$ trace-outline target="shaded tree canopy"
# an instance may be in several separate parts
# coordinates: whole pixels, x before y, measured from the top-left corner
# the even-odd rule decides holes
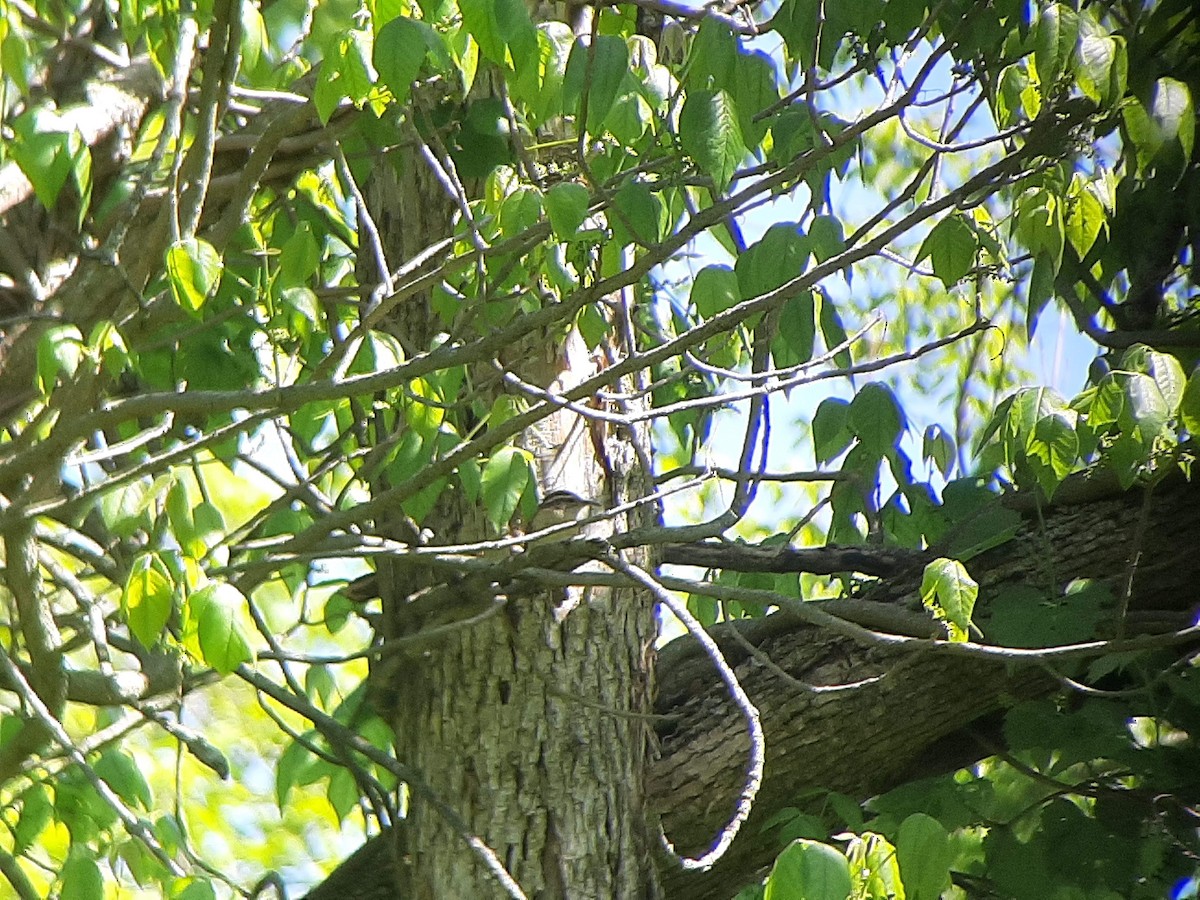
[[[658,2],[526,4],[516,0],[118,2],[0,2],[0,592],[5,612],[0,637],[0,874],[16,896],[312,897],[565,896],[852,898],[1189,896],[1197,882],[1197,499],[1192,473],[1200,411],[1198,310],[1200,28],[1190,2]],[[1035,363],[1048,332],[1059,346],[1054,373]]]

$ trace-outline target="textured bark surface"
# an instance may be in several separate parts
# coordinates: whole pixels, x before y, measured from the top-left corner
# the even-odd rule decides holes
[[[655,622],[652,604],[632,590],[571,590],[508,596],[501,613],[463,629],[371,676],[390,695],[398,759],[422,773],[430,787],[464,819],[468,830],[492,849],[529,898],[652,897],[659,895],[651,857],[655,842],[644,805]],[[648,458],[648,447],[632,447],[649,436],[588,428],[575,414],[560,410],[530,429],[518,443],[532,453],[543,492],[566,487],[607,507],[640,495],[640,459]],[[395,168],[384,162],[373,175],[366,195],[390,265],[404,263],[450,231],[456,207],[418,155],[408,152]],[[505,896],[494,878],[437,811],[411,798],[399,858],[399,897],[432,898]],[[576,383],[594,372],[585,346],[560,332],[531,335],[526,344],[505,348],[494,368],[484,359],[471,375],[476,397],[487,407],[505,388],[497,367],[541,387]],[[426,585],[411,567],[383,567],[384,639],[409,636],[421,626],[407,617],[408,599]],[[443,325],[422,293],[409,297],[388,313],[386,326],[410,353],[427,349]],[[480,511],[454,493],[423,521],[439,544],[478,540],[487,536]],[[405,529],[399,520],[381,529]]]
[[[908,781],[959,767],[989,754],[999,713],[1016,698],[1053,690],[1054,682],[1035,666],[1016,667],[936,653],[865,646],[779,616],[745,623],[743,634],[785,671],[811,685],[850,685],[840,690],[811,693],[776,677],[727,636],[721,646],[763,714],[768,753],[766,777],[751,820],[727,856],[709,873],[685,873],[669,864],[662,867],[663,888],[667,897],[729,898],[772,861],[781,848],[775,832],[761,832],[761,823],[784,807],[798,805],[806,788],[817,787],[864,799]],[[1142,541],[1136,542],[1144,495],[1138,492],[1045,509],[1045,532],[1038,526],[1036,512],[1028,512],[1025,530],[1009,543],[973,560],[969,570],[982,583],[981,612],[986,614],[988,600],[1005,584],[1044,583],[1050,570],[1060,584],[1077,577],[1123,579],[1137,550],[1142,554],[1133,581],[1133,609],[1141,615],[1162,611],[1176,616],[1200,603],[1200,553],[1195,552],[1200,531],[1200,486],[1174,483],[1154,492]],[[666,835],[682,850],[706,847],[729,813],[744,774],[746,739],[741,717],[731,707],[708,660],[685,638],[660,652],[657,712],[671,718],[658,728],[662,751],[651,767],[649,807],[661,814]],[[881,610],[904,602],[913,582],[902,577],[880,584],[873,594]]]

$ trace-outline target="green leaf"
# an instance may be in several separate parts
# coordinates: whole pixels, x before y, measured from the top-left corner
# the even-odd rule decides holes
[[[808,234],[811,244],[813,256],[817,263],[822,263],[842,253],[846,248],[842,221],[832,216],[822,215],[814,218],[810,226]],[[845,272],[849,275],[849,268]]]
[[[118,749],[110,748],[104,752],[94,765],[95,773],[123,800],[129,805],[147,811],[152,808],[153,800],[151,789],[143,774],[141,769],[131,756]]]
[[[738,122],[737,108],[731,97],[724,91],[710,91],[700,90],[689,93],[679,117],[679,133],[682,147],[695,161],[701,170],[713,180],[718,192],[724,191],[730,182],[738,166],[748,155]]]
[[[519,235],[539,221],[542,213],[542,197],[540,191],[531,186],[514,190],[502,203],[499,218],[501,235],[507,239]]]
[[[826,348],[831,351],[835,348],[841,347],[834,356],[835,363],[842,368],[849,367],[852,363],[850,351],[846,345],[848,336],[841,318],[836,306],[825,293],[821,292],[820,312],[819,316],[821,331]]]
[[[1192,374],[1185,385],[1179,408],[1179,413],[1184,426],[1192,436],[1200,436],[1200,369],[1196,369]]]
[[[809,361],[812,357],[814,349],[816,325],[815,318],[815,303],[812,291],[806,290],[787,300],[781,309],[777,336],[772,342],[772,352],[777,367],[787,367],[800,365]]]
[[[954,465],[956,456],[954,439],[939,425],[934,424],[927,427],[923,436],[922,449],[923,458],[930,460],[944,477],[949,475],[950,471]]]
[[[904,414],[892,390],[886,385],[879,382],[872,382],[863,386],[851,402],[848,413],[848,424],[870,457],[881,460],[892,448],[897,447],[905,427]]]
[[[587,131],[592,134],[598,134],[619,93],[629,69],[628,47],[623,39],[615,35],[597,35],[594,55],[584,40],[576,40],[568,59],[564,77],[563,102],[566,109],[580,114],[585,93],[587,101]]]
[[[1184,388],[1184,373],[1180,362],[1172,355],[1152,349],[1144,345],[1134,345],[1122,355],[1121,368],[1146,374],[1150,376],[1158,387],[1168,408],[1170,414],[1174,415],[1182,400]]]
[[[1067,239],[1080,259],[1084,259],[1107,222],[1107,216],[1103,205],[1097,197],[1087,186],[1084,180],[1077,175],[1073,179],[1067,203],[1065,222],[1065,231]]]
[[[1037,25],[1034,36],[1034,63],[1041,83],[1042,97],[1049,97],[1052,93],[1056,83],[1072,63],[1079,30],[1078,16],[1073,10],[1058,4],[1052,4],[1043,11]]]
[[[289,743],[279,758],[275,768],[275,796],[278,807],[282,812],[285,808],[287,799],[293,787],[313,783],[319,776],[319,761],[299,740]],[[310,731],[305,736],[310,742],[316,736]]]
[[[467,178],[485,179],[496,167],[510,163],[513,159],[513,151],[509,138],[509,125],[502,101],[495,97],[484,97],[470,104],[455,139],[451,154],[460,176]]]
[[[1166,401],[1155,380],[1146,374],[1136,372],[1127,374],[1123,380],[1124,386],[1125,411],[1129,417],[1129,422],[1145,442],[1159,435],[1163,430],[1171,413]]]
[[[661,203],[648,186],[634,179],[629,179],[613,197],[613,211],[609,216],[609,222],[618,243],[624,247],[634,242],[646,247],[656,244],[661,239],[662,208]]]
[[[74,324],[52,325],[40,337],[37,345],[36,376],[37,388],[44,396],[49,395],[56,384],[60,374],[68,378],[74,377],[85,355],[85,347],[80,330]]]
[[[554,233],[560,240],[568,240],[574,236],[586,217],[591,195],[583,185],[572,182],[561,182],[550,189],[544,198],[546,210]]]
[[[189,614],[204,661],[223,675],[228,675],[243,663],[248,662],[253,658],[248,638],[239,618],[240,610],[244,608],[247,601],[240,591],[228,583],[217,583],[208,585],[188,597]]]
[[[978,584],[970,577],[962,563],[956,560],[942,557],[935,560],[925,567],[922,581],[921,594],[923,605],[946,623],[951,641],[966,641],[973,611],[978,594]]]
[[[738,50],[736,38],[727,26],[711,17],[704,17],[692,42],[686,68],[689,90],[716,91],[731,88],[735,80],[735,68],[737,64]]]
[[[1156,126],[1161,141],[1178,140],[1183,152],[1184,159],[1190,159],[1194,143],[1195,123],[1196,117],[1192,98],[1187,84],[1172,78],[1165,77],[1158,79],[1152,92],[1150,112]]]
[[[815,841],[800,839],[786,847],[776,860],[765,884],[764,900],[847,900],[853,889],[848,859],[834,848]]]
[[[59,900],[94,900],[104,896],[103,879],[98,865],[83,847],[73,846],[68,858],[61,871],[61,886],[58,894]]]
[[[211,881],[206,878],[194,877],[189,879],[187,884],[176,894],[172,893],[171,900],[216,900],[217,895]]]
[[[811,251],[811,243],[797,224],[782,223],[770,227],[763,238],[739,255],[735,267],[740,295],[747,300],[772,291],[797,278],[805,271]]]
[[[1127,58],[1123,39],[1089,31],[1081,35],[1078,47],[1079,63],[1077,73],[1077,80],[1083,93],[1096,102],[1107,106],[1113,104],[1124,94],[1126,83]]]
[[[417,77],[426,57],[431,30],[426,23],[404,16],[400,16],[391,20],[380,29],[375,38],[372,54],[372,60],[381,80],[390,90],[398,104],[406,103],[410,93],[412,83]]]
[[[13,831],[13,853],[22,854],[31,847],[50,822],[54,813],[54,807],[45,788],[40,784],[35,783],[24,791],[18,798],[20,805],[20,814]]]
[[[829,462],[842,453],[850,444],[854,436],[849,426],[849,417],[850,403],[840,398],[826,397],[818,406],[812,421],[812,432],[815,454],[818,462]]]
[[[1079,454],[1079,441],[1075,426],[1075,414],[1068,410],[1042,417],[1037,423],[1027,444],[1026,451],[1031,462],[1035,463],[1035,472],[1040,486],[1048,499],[1053,497],[1055,489],[1072,470]]]
[[[5,147],[29,181],[39,202],[48,210],[54,208],[61,192],[69,178],[74,184],[81,202],[77,221],[81,225],[90,200],[92,180],[92,163],[90,151],[78,130],[72,128],[54,111],[44,108],[37,108],[23,113],[12,121],[13,140]]]
[[[709,265],[702,269],[693,280],[690,296],[698,314],[703,318],[707,319],[739,303],[742,299],[738,287],[737,277],[731,268],[721,265]]]
[[[166,271],[173,299],[183,309],[192,313],[198,312],[206,300],[216,289],[220,282],[222,269],[221,257],[212,245],[202,239],[188,238],[173,243],[166,252]]]
[[[516,511],[522,496],[532,483],[532,459],[525,450],[509,446],[501,448],[488,460],[483,469],[481,489],[489,520],[499,532],[504,532]]]
[[[957,855],[946,829],[939,821],[924,813],[916,813],[907,817],[900,825],[896,842],[896,853],[905,893],[905,900],[936,900],[950,884],[950,866]]]
[[[281,249],[279,260],[279,285],[285,289],[303,285],[317,272],[321,259],[320,247],[313,233],[311,224],[307,222],[300,222],[293,233],[286,241]]]
[[[735,76],[730,88],[739,116],[739,126],[747,147],[752,150],[760,146],[770,125],[770,118],[756,118],[768,107],[780,99],[775,78],[775,69],[770,57],[762,51],[738,52],[736,57]]]
[[[174,607],[174,590],[165,567],[157,557],[149,553],[139,555],[134,561],[121,598],[121,603],[127,623],[133,635],[147,648],[153,647],[160,637]]]
[[[973,267],[979,247],[975,231],[961,215],[951,215],[939,221],[930,232],[923,243],[917,257],[917,263],[929,256],[934,273],[948,289],[959,282]]]

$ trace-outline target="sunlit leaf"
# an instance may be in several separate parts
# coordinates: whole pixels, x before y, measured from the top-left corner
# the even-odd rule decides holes
[[[245,597],[229,583],[214,583],[197,591],[188,598],[188,611],[204,661],[222,674],[228,674],[252,658],[248,637],[240,621],[241,610],[246,606]]]
[[[846,900],[852,889],[849,863],[844,856],[831,846],[814,841],[801,839],[794,842],[784,849],[776,859],[765,885],[764,900]]]
[[[174,590],[163,564],[150,554],[142,554],[135,561],[125,585],[121,600],[126,621],[133,635],[146,647],[155,646],[174,608]]]
[[[724,190],[740,163],[745,159],[747,152],[738,122],[737,110],[732,98],[724,91],[709,91],[701,90],[689,93],[679,118],[680,140],[684,150],[692,157],[703,172],[712,178],[718,191]]]
[[[173,300],[182,308],[193,313],[198,312],[207,300],[216,290],[221,278],[222,264],[220,255],[212,245],[202,239],[188,238],[172,244],[166,252],[166,270]]]

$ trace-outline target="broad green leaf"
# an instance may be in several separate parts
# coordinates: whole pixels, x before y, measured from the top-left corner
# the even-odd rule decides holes
[[[21,793],[18,799],[20,804],[20,815],[12,832],[14,845],[13,853],[23,853],[35,843],[53,817],[54,807],[44,786],[39,783],[35,783]]]
[[[524,187],[513,192],[502,202],[499,219],[501,235],[507,239],[519,235],[539,221],[543,209],[541,191],[532,187]]]
[[[635,242],[649,248],[661,239],[662,209],[661,203],[648,186],[634,179],[629,179],[614,196],[612,210],[608,217],[615,239],[623,246]]]
[[[82,223],[90,201],[92,181],[92,163],[90,151],[78,131],[73,129],[53,110],[40,107],[22,113],[10,122],[14,138],[6,144],[6,149],[28,179],[39,202],[48,210],[54,208],[64,187],[69,179],[75,186],[80,202],[78,223]]]
[[[904,889],[905,900],[936,900],[950,884],[950,866],[957,855],[946,828],[937,820],[923,813],[917,813],[908,817],[901,823],[896,840],[896,853]]]
[[[1042,95],[1045,99],[1051,96],[1058,80],[1072,65],[1079,31],[1078,15],[1071,9],[1059,4],[1053,4],[1042,11],[1034,36],[1034,63],[1041,83]]]
[[[956,456],[954,439],[939,425],[934,424],[927,427],[923,436],[922,447],[922,454],[924,458],[930,460],[943,476],[948,476],[954,465]]]
[[[470,103],[451,150],[451,155],[461,177],[483,179],[499,166],[509,164],[513,159],[513,150],[509,137],[509,125],[503,102],[495,97],[485,97]]]
[[[1046,188],[1037,188],[1022,196],[1018,202],[1016,217],[1017,235],[1026,247],[1036,255],[1044,253],[1048,255],[1052,263],[1051,275],[1056,274],[1061,263],[1065,236],[1063,220],[1063,204],[1060,198]]]
[[[372,53],[373,63],[382,81],[391,91],[397,103],[402,104],[407,102],[412,83],[420,70],[426,55],[429,37],[427,24],[405,16],[398,16],[383,26],[376,35]]]
[[[417,378],[408,384],[404,406],[405,420],[414,431],[424,439],[428,439],[438,432],[446,415],[445,400],[440,391],[425,379]]]
[[[777,367],[790,367],[808,362],[813,356],[816,329],[814,296],[812,291],[806,290],[786,300],[780,312],[777,335],[772,344],[772,353]]]
[[[591,195],[583,185],[572,182],[562,182],[553,186],[547,193],[544,199],[547,213],[554,233],[561,241],[573,238],[586,217]]]
[[[187,600],[189,617],[203,660],[223,675],[230,674],[240,665],[253,659],[247,634],[240,621],[240,612],[248,602],[239,590],[227,583],[213,583],[195,592]]]
[[[748,155],[738,122],[737,109],[730,95],[723,91],[698,90],[689,93],[679,117],[679,133],[682,147],[695,161],[701,170],[712,179],[718,192],[724,191],[730,182],[738,166]]]
[[[1023,61],[1006,66],[1001,72],[996,102],[998,124],[1002,127],[1010,127],[1017,123],[1024,114],[1023,98],[1030,85],[1028,70]]]
[[[206,301],[216,290],[220,282],[222,270],[221,257],[213,246],[202,239],[189,238],[173,243],[166,251],[166,271],[173,299],[182,309],[196,314]]]
[[[804,273],[811,253],[811,243],[796,223],[780,223],[769,228],[763,238],[740,254],[735,264],[739,293],[746,300],[772,291],[797,278]]]
[[[320,248],[309,222],[300,222],[293,233],[282,246],[279,258],[279,283],[281,287],[288,288],[303,285],[316,273],[320,263]]]
[[[1135,428],[1144,441],[1151,440],[1162,432],[1171,413],[1166,400],[1154,379],[1140,372],[1128,373],[1123,379],[1124,387],[1125,411],[1129,418],[1128,424]]]
[[[95,900],[104,896],[103,881],[99,867],[94,859],[82,848],[74,847],[62,869],[61,876],[61,886],[58,894],[59,900]]]
[[[564,76],[563,101],[565,109],[581,114],[585,94],[587,104],[586,117],[587,131],[592,134],[598,134],[619,93],[629,69],[628,47],[623,39],[615,35],[597,35],[594,54],[584,40],[577,40],[571,49]]]
[[[784,39],[791,57],[796,60],[801,69],[811,66],[815,60],[816,41],[819,29],[825,18],[823,7],[819,0],[783,0],[770,23],[771,27]]]
[[[1066,215],[1064,224],[1066,236],[1079,258],[1084,259],[1107,222],[1107,216],[1103,205],[1093,191],[1089,190],[1083,179],[1076,175],[1072,182],[1071,191],[1067,201]]]
[[[738,112],[740,130],[747,147],[752,151],[759,147],[770,125],[770,118],[759,118],[760,114],[780,98],[775,78],[775,69],[770,57],[762,51],[738,52],[736,57],[735,76],[732,84],[729,88]]]
[[[1185,385],[1180,404],[1179,411],[1183,425],[1192,436],[1200,435],[1200,369],[1196,369],[1192,374]]]
[[[524,66],[519,77],[513,81],[511,88],[515,100],[526,102],[532,125],[564,113],[564,82],[567,63],[574,41],[574,34],[566,23],[555,21],[538,24],[536,28],[536,55],[529,65]]]
[[[501,448],[484,465],[481,482],[481,492],[489,519],[498,532],[505,531],[532,479],[532,461],[526,451],[509,446]]]
[[[326,795],[340,825],[348,815],[362,799],[353,771],[345,768],[338,768],[331,774],[326,791]]]
[[[216,900],[217,895],[210,879],[199,877],[185,879],[186,883],[177,893],[173,892],[169,900]]]
[[[1121,368],[1146,374],[1153,378],[1161,393],[1171,415],[1178,409],[1182,400],[1185,382],[1183,369],[1179,361],[1172,355],[1152,349],[1144,345],[1134,345],[1122,355]]]
[[[942,219],[933,228],[923,243],[917,257],[917,263],[929,256],[934,273],[948,289],[961,280],[973,267],[979,247],[974,229],[962,216],[952,215]]]
[[[119,749],[111,748],[104,752],[94,765],[95,772],[128,805],[148,811],[152,808],[153,800],[151,789],[141,769],[132,757]]]
[[[1190,159],[1194,142],[1196,119],[1194,104],[1187,84],[1172,78],[1164,77],[1157,80],[1152,94],[1150,112],[1162,141],[1178,140],[1182,149],[1184,158]]]
[[[1090,31],[1081,35],[1078,47],[1079,62],[1077,76],[1080,87],[1084,94],[1098,103],[1110,106],[1124,94],[1127,62],[1123,39]]]
[[[847,347],[848,336],[837,308],[827,294],[818,289],[821,298],[819,318],[821,331],[826,348],[831,351],[840,347],[833,358],[837,366],[844,368],[848,367],[853,363],[848,345]]]
[[[121,602],[126,621],[133,635],[147,648],[154,646],[159,639],[174,607],[174,590],[164,566],[154,555],[146,553],[137,557],[133,564],[122,595]]]
[[[880,382],[870,382],[862,387],[850,404],[847,423],[871,458],[883,458],[892,448],[897,446],[905,428],[905,415],[891,388]]]
[[[714,18],[704,17],[692,42],[686,69],[689,91],[715,91],[733,89],[738,52],[737,41],[728,27]]]
[[[641,94],[635,91],[627,91],[618,97],[605,120],[604,124],[608,131],[623,145],[635,145],[654,123],[654,112]]]
[[[829,462],[842,453],[855,437],[849,426],[849,417],[850,403],[840,398],[828,397],[820,402],[812,420],[812,434],[815,454],[818,463]]]
[[[85,355],[85,348],[80,330],[72,324],[50,326],[39,338],[37,346],[37,388],[44,395],[49,395],[57,382],[60,375],[70,378],[74,377]]]
[[[1040,485],[1047,498],[1051,498],[1058,485],[1073,469],[1079,453],[1079,440],[1075,428],[1074,413],[1068,410],[1048,415],[1038,421],[1027,444],[1026,451],[1034,467]]]
[[[721,265],[710,265],[702,269],[693,280],[691,290],[691,302],[695,305],[697,313],[703,318],[707,319],[739,303],[742,299],[738,287],[737,277],[731,268]]]
[[[813,256],[817,263],[825,262],[843,252],[846,248],[842,221],[832,216],[822,215],[814,218],[809,228],[808,234],[811,244]],[[849,268],[845,272],[849,277]]]
[[[973,610],[978,594],[978,584],[970,577],[962,563],[957,560],[941,557],[925,566],[921,588],[922,604],[947,624],[950,641],[967,641]]]
[[[815,841],[801,839],[795,841],[782,851],[776,860],[767,879],[763,896],[765,900],[847,900],[853,888],[848,860],[834,848]]]

